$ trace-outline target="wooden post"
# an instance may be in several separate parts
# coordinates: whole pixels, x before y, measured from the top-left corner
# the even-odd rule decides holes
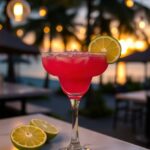
[[[7,78],[6,76],[7,81],[11,82],[15,82],[16,81],[15,76],[15,71],[13,57],[15,57],[11,54],[8,54],[8,65],[7,74]],[[6,11],[7,7],[8,4],[10,0],[6,0],[5,11],[6,12],[4,12],[6,17],[5,26],[8,31],[11,31],[12,29],[9,17],[8,16]]]
[[[145,130],[145,134],[147,139],[150,145],[150,93],[148,96],[147,94],[147,98],[146,111],[146,117]]]

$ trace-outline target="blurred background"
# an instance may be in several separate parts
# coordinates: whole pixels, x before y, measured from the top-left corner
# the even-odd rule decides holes
[[[19,4],[14,7],[11,13],[15,12],[16,14],[10,19],[7,14],[6,7],[9,2],[14,1],[10,0],[2,0],[0,5],[1,9],[0,25],[0,29],[6,29],[8,30],[18,37],[21,38],[23,42],[29,45],[35,45],[41,50],[45,50],[49,49],[62,51],[75,49],[80,50],[86,50],[89,42],[92,38],[98,34],[103,35],[111,35],[118,39],[122,47],[122,57],[129,55],[136,51],[144,51],[148,49],[150,41],[149,12],[149,2],[142,0],[117,0],[113,1],[105,0],[96,0],[92,1],[88,0],[76,1],[73,0],[72,2],[65,0],[61,1],[45,0],[44,1],[38,0],[27,1],[28,5],[25,7],[30,7],[30,14],[25,14],[29,12],[23,7]],[[116,70],[116,65],[110,65],[106,72],[104,73],[102,81],[104,83],[112,82],[116,82],[123,84],[127,81],[127,77],[131,78],[135,81],[143,82],[145,78],[145,74],[144,67],[142,63],[134,63],[134,62],[128,65],[123,63],[119,63],[117,71]],[[17,66],[15,68],[15,72],[17,76],[25,76],[39,78],[43,78],[45,75],[44,70],[42,69],[40,61],[38,57],[36,59],[32,58],[33,57],[25,59],[32,62],[29,68],[24,61],[24,63],[17,63]],[[1,69],[1,74],[7,75],[7,63],[0,63]],[[150,75],[149,69],[147,69],[147,76]],[[18,19],[16,15],[21,16],[22,14],[22,18]],[[32,71],[34,67],[34,72]]]
[[[1,0],[0,3],[0,84],[6,81],[11,82],[25,84],[32,86],[39,87],[50,88],[55,92],[51,99],[51,107],[53,115],[65,120],[69,121],[70,115],[68,103],[67,99],[61,91],[57,78],[46,74],[41,64],[40,51],[58,51],[81,50],[87,51],[88,43],[98,35],[110,35],[118,39],[122,47],[121,58],[117,63],[111,64],[102,76],[93,78],[92,85],[81,107],[81,114],[86,117],[82,119],[81,125],[94,130],[132,142],[137,144],[134,134],[130,131],[131,129],[129,124],[125,123],[117,130],[113,130],[113,115],[116,109],[115,100],[115,94],[122,92],[128,92],[142,90],[146,90],[150,88],[150,15],[150,1],[146,0],[71,0],[20,0]],[[45,103],[41,101],[33,103],[36,105],[42,105],[46,107]],[[63,106],[60,110],[59,108],[60,99],[63,99]],[[91,96],[92,94],[97,101],[90,102]],[[127,134],[122,135],[122,131]],[[91,123],[88,122],[90,119]],[[91,121],[94,117],[95,119]]]

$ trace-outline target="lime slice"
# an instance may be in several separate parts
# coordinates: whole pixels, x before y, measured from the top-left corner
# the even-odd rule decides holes
[[[53,125],[44,120],[38,119],[32,119],[30,122],[31,125],[36,126],[40,128],[47,134],[47,138],[50,139],[54,138],[59,132],[57,128]]]
[[[15,147],[19,149],[20,150],[37,150],[41,148],[43,146],[47,139],[47,137],[44,131],[43,131],[39,128],[34,126],[28,125],[23,125],[21,126],[20,126],[14,129],[13,130],[11,133],[11,140]]]
[[[95,39],[90,42],[88,49],[89,52],[94,53],[106,53],[107,62],[109,63],[113,63],[117,61],[119,58],[121,54],[121,48],[120,44],[115,38],[108,36],[97,36]]]

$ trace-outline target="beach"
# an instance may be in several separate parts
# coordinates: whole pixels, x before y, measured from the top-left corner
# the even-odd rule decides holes
[[[21,63],[19,64],[15,64],[15,68],[16,74],[18,77],[28,77],[37,79],[42,80],[44,79],[46,73],[42,65],[40,56],[36,57],[36,58],[24,56],[25,59],[29,60],[30,64],[25,64]],[[144,68],[145,70],[145,65],[142,63],[126,63],[126,77],[130,77],[135,81],[139,81],[143,82],[144,81],[145,73]],[[111,64],[107,67],[109,68],[104,72],[102,77],[103,83],[114,82],[116,73],[116,64]],[[7,71],[7,64],[5,63],[0,63],[0,74],[3,76],[5,76]],[[99,81],[99,77],[94,77],[92,81],[92,82],[97,84]],[[147,71],[147,75],[149,78],[150,74],[150,63],[148,63]],[[56,81],[57,79],[57,77],[51,76],[50,79]],[[1,56],[0,59],[2,59],[6,56]]]

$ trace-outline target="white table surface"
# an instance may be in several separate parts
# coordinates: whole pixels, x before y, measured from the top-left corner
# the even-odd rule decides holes
[[[53,124],[57,127],[60,131],[59,135],[54,139],[45,145],[42,149],[43,150],[59,150],[59,148],[61,148],[65,146],[69,143],[71,130],[71,124],[43,115],[39,114],[35,115],[32,115],[7,119],[0,120],[0,150],[15,150],[15,149],[12,144],[10,138],[10,134],[13,128],[14,128],[22,124],[28,124],[31,119],[34,118],[39,118],[44,119]],[[98,133],[84,128],[79,128],[80,140],[82,145],[91,145],[92,150],[146,150],[146,149],[139,146],[134,145],[117,139]]]
[[[4,99],[20,97],[31,97],[43,95],[48,95],[51,91],[48,89],[34,87],[26,85],[19,84],[9,83],[2,83],[4,84],[0,85],[0,99],[4,100],[2,99]]]
[[[132,92],[120,93],[116,94],[116,98],[119,100],[127,100],[135,102],[144,103],[144,105],[147,101],[147,96],[149,93],[149,91],[134,91],[136,92]]]

